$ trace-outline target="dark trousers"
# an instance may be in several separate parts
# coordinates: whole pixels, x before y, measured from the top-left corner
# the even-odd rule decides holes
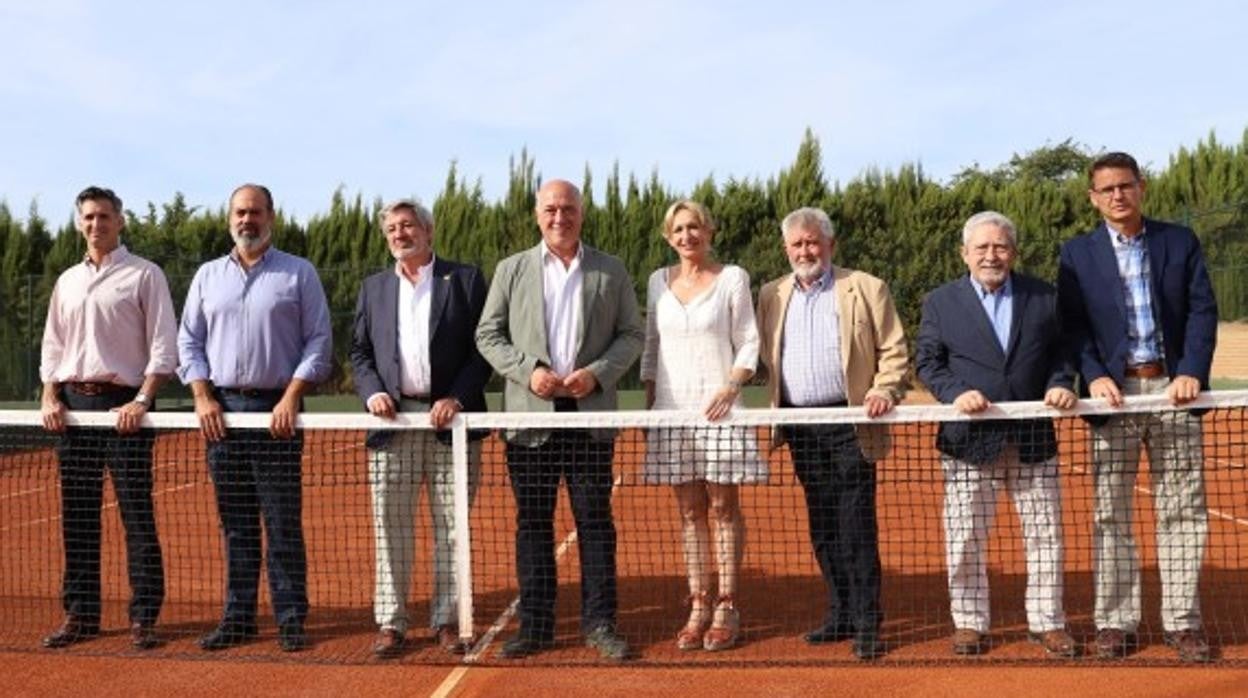
[[[611,508],[613,441],[594,440],[586,431],[555,431],[545,443],[534,448],[509,443],[506,448],[509,475],[517,507],[516,562],[520,591],[521,633],[537,638],[550,639],[554,636],[557,581],[553,521],[560,479],[565,478],[576,526],[581,566],[582,593],[581,598],[582,630],[587,633],[602,625],[614,626],[617,608],[616,537]]]
[[[858,632],[876,632],[882,620],[880,599],[881,577],[875,504],[876,473],[874,464],[863,456],[852,425],[786,426],[783,433],[789,445],[796,474],[805,492],[813,551],[828,589],[828,609],[825,621],[852,626]]]
[[[275,439],[265,430],[229,430],[224,440],[207,444],[207,459],[214,485],[227,562],[227,578],[224,620],[233,623],[254,624],[256,619],[261,557],[261,517],[267,545],[266,563],[272,604],[278,624],[303,623],[307,613],[306,554],[301,521],[301,474],[302,432],[289,439]],[[226,412],[270,412],[281,395],[245,396],[218,391],[217,398]]]
[[[165,594],[162,555],[157,533],[152,496],[152,453],[154,434],[148,428],[124,437],[111,428],[85,428],[69,427],[60,439],[57,448],[60,476],[65,568],[62,591],[63,608],[67,614],[80,617],[90,623],[98,623],[101,610],[101,507],[105,469],[110,473],[125,533],[128,575],[132,593],[129,609],[130,621],[153,625],[159,614]],[[126,403],[134,396],[132,391],[125,391],[93,396],[84,396],[62,390],[61,399],[71,411],[106,411]]]

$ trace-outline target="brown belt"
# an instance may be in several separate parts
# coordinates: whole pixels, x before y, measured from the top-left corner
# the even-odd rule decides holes
[[[401,394],[400,396],[402,400],[414,401],[428,403],[432,402],[430,394]]]
[[[126,390],[135,390],[135,388],[110,382],[76,382],[73,381],[62,384],[69,390],[81,396],[96,396],[114,393]]]
[[[1155,361],[1147,363],[1132,365],[1128,365],[1125,370],[1125,375],[1129,377],[1149,379],[1163,377],[1166,373],[1164,365],[1159,361]]]

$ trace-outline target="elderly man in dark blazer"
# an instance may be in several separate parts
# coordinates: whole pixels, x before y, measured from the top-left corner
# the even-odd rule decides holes
[[[351,360],[356,391],[371,414],[392,420],[397,412],[426,413],[436,432],[423,430],[375,431],[367,436],[370,488],[373,505],[376,558],[374,612],[380,629],[372,650],[377,656],[388,657],[402,653],[408,624],[406,601],[412,569],[416,507],[422,485],[427,489],[433,532],[433,594],[430,603],[430,619],[437,643],[447,652],[460,653],[466,650],[455,622],[456,596],[453,533],[454,521],[451,434],[444,428],[459,411],[485,412],[484,387],[491,371],[475,347],[475,331],[484,305],[486,286],[480,268],[435,257],[433,250],[434,220],[429,210],[412,200],[399,200],[382,209],[382,228],[396,266],[366,278],[359,295],[351,347]],[[479,474],[479,434],[473,434],[469,458],[470,502]]]
[[[997,488],[1009,491],[1021,520],[1028,573],[1025,605],[1030,638],[1053,656],[1070,657],[1077,651],[1063,611],[1061,512],[1054,428],[1051,419],[942,422],[937,438],[945,481],[944,524],[955,654],[982,653],[990,624],[986,545],[995,509]],[[1076,404],[1072,371],[1062,352],[1054,287],[1041,280],[1011,271],[1018,252],[1016,226],[1005,216],[992,210],[973,215],[963,227],[962,255],[970,274],[936,288],[924,301],[915,361],[919,378],[942,403],[951,403],[962,413],[979,413],[996,402],[1042,399],[1048,405],[1068,410]]]
[[[566,180],[546,182],[537,193],[536,218],[543,240],[536,246],[506,258],[497,266],[477,333],[479,351],[505,380],[504,406],[507,411],[565,412],[615,410],[616,384],[641,353],[645,338],[632,280],[620,260],[581,243],[583,207],[580,191]],[[560,480],[565,479],[577,528],[582,585],[581,616],[586,642],[608,660],[624,660],[631,651],[616,627],[616,535],[611,512],[613,433],[608,430],[511,430],[505,434],[508,471],[517,507],[516,557],[520,591],[520,632],[501,647],[502,657],[519,658],[547,649],[554,643],[556,584],[553,519]]]
[[[1174,406],[1191,402],[1208,386],[1217,328],[1217,305],[1199,241],[1189,228],[1142,217],[1141,208],[1146,184],[1134,159],[1126,153],[1112,152],[1097,158],[1089,168],[1089,198],[1104,220],[1095,230],[1066,242],[1061,249],[1058,284],[1061,312],[1070,350],[1089,396],[1121,407],[1124,395],[1165,394]],[[1198,587],[1208,528],[1203,478],[1202,428],[1199,415],[1177,409],[1151,414],[1123,414],[1092,422],[1095,500],[1095,612],[1097,655],[1107,659],[1125,655],[1136,645],[1136,630],[1141,617],[1139,561],[1134,538],[1132,509],[1141,445],[1147,449],[1157,523],[1157,546],[1162,588],[1161,614],[1165,640],[1184,661],[1205,662],[1212,656],[1203,632]]]

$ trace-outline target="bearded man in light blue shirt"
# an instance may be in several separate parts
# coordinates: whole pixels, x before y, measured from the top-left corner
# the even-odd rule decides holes
[[[256,618],[260,564],[261,515],[267,540],[267,568],[272,601],[279,629],[279,645],[283,651],[299,651],[310,645],[304,627],[308,606],[306,587],[306,556],[301,524],[301,433],[294,429],[304,393],[329,376],[333,354],[328,303],[317,273],[309,261],[273,248],[270,242],[275,215],[271,193],[264,186],[245,184],[232,193],[228,217],[235,246],[229,254],[200,266],[188,291],[178,338],[179,378],[193,390],[196,414],[207,443],[207,459],[215,490],[227,556],[227,596],[222,622],[211,632],[198,640],[204,650],[218,650],[242,644],[257,634]],[[270,430],[226,430],[224,412],[271,412]]]

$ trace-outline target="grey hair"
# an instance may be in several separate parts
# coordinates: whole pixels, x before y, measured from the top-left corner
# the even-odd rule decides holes
[[[826,240],[835,240],[835,231],[832,223],[826,212],[821,209],[812,207],[802,207],[791,212],[784,218],[780,226],[782,235],[786,237],[793,230],[797,228],[808,229],[817,229]]]
[[[968,246],[973,230],[984,225],[993,225],[1004,231],[1009,239],[1012,247],[1017,249],[1017,229],[1013,221],[1005,215],[995,211],[988,210],[974,214],[964,224],[962,232],[962,246]]]
[[[388,203],[381,211],[381,218],[383,222],[386,217],[400,210],[408,210],[412,212],[421,228],[431,234],[434,230],[434,218],[429,209],[413,199],[403,198]]]

